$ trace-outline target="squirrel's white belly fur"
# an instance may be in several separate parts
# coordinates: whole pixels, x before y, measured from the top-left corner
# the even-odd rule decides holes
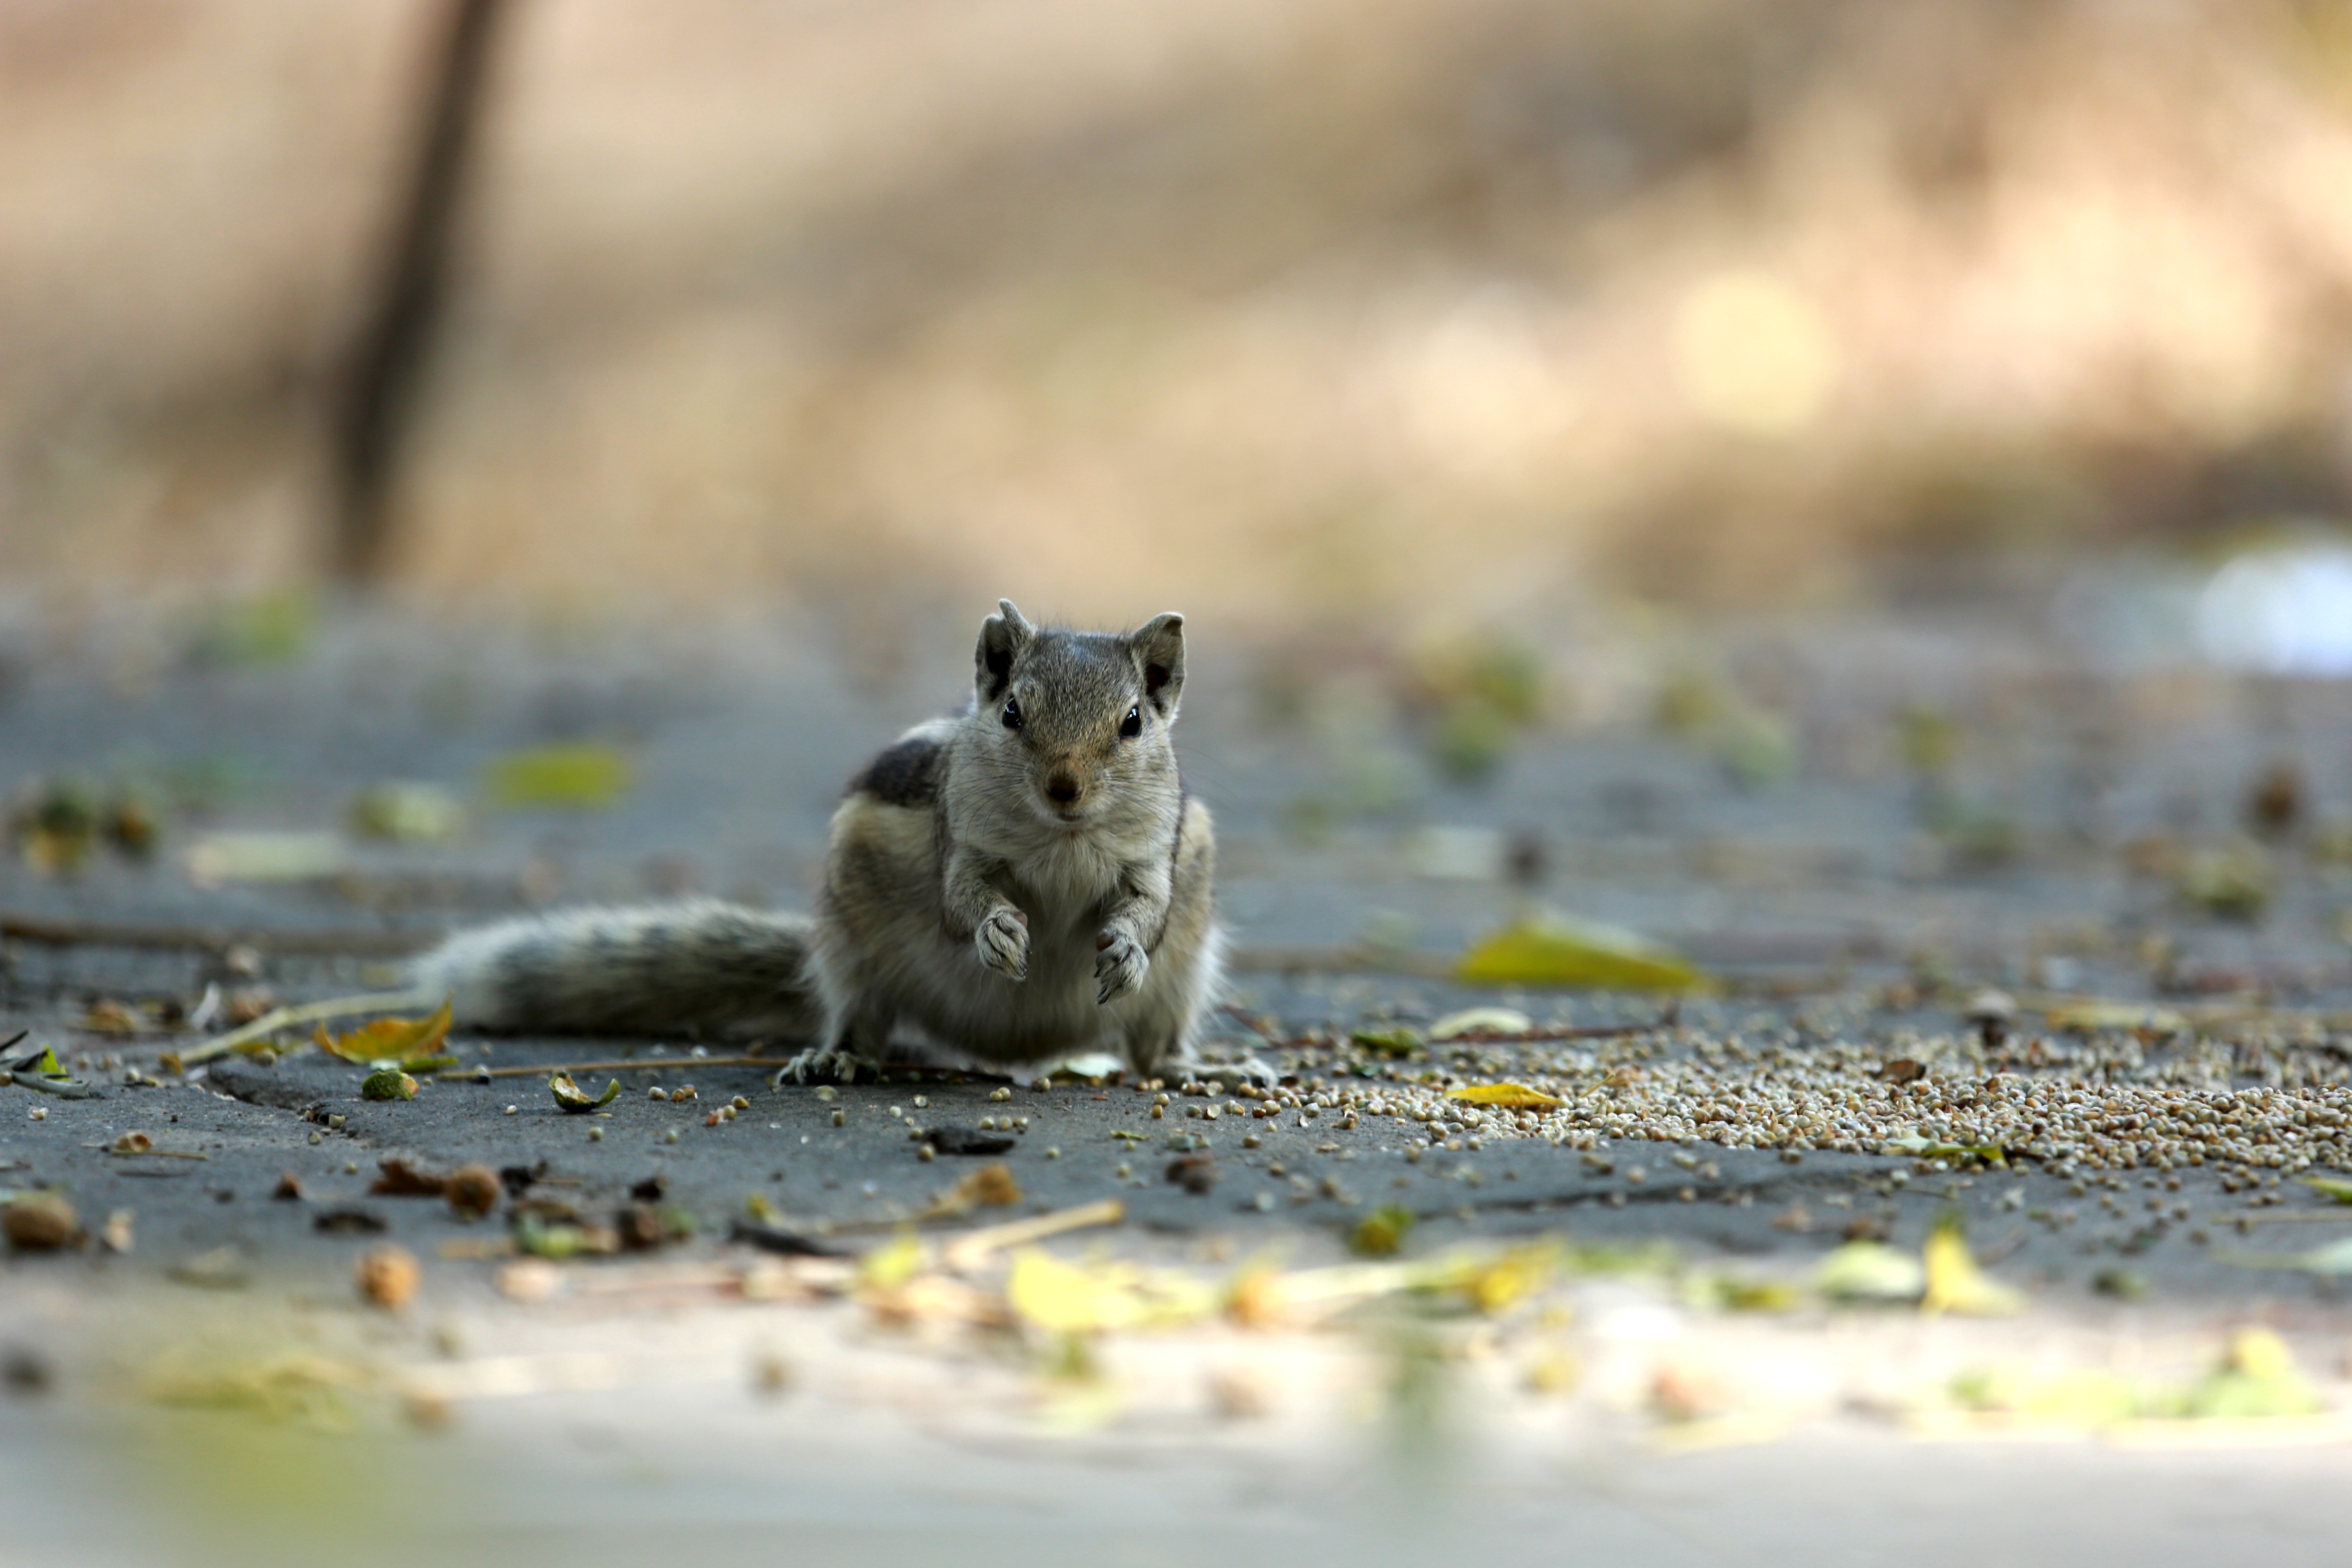
[[[1034,629],[1008,602],[982,627],[971,710],[911,730],[858,776],[832,820],[824,887],[814,915],[774,915],[705,901],[634,910],[585,910],[504,923],[455,938],[415,965],[415,984],[454,995],[459,1018],[478,1026],[555,1032],[773,1035],[812,1043],[785,1072],[795,1079],[856,1076],[905,1051],[908,1031],[930,1047],[984,1063],[1029,1066],[1100,1048],[1117,1052],[1139,1077],[1193,1065],[1193,1045],[1221,984],[1222,936],[1213,918],[1213,830],[1206,806],[1184,795],[1168,735],[1182,685],[1181,617],[1164,616],[1128,637]]]

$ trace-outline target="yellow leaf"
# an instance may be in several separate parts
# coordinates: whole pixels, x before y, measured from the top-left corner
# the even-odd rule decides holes
[[[1399,1250],[1416,1220],[1412,1212],[1397,1205],[1387,1205],[1377,1210],[1359,1223],[1350,1237],[1349,1248],[1360,1256],[1376,1258],[1391,1256]]]
[[[864,1255],[859,1265],[862,1282],[871,1289],[888,1289],[904,1285],[920,1270],[925,1257],[920,1238],[909,1231]]]
[[[1991,1279],[1979,1269],[1968,1247],[1960,1226],[1955,1222],[1939,1223],[1931,1233],[1924,1250],[1925,1285],[1920,1310],[1929,1313],[1948,1312],[1977,1316],[2002,1315],[2016,1311],[2022,1303],[2017,1293]]]
[[[1490,1315],[1503,1311],[1549,1281],[1563,1259],[1557,1243],[1535,1243],[1486,1255],[1460,1251],[1417,1270],[1412,1284],[1421,1290],[1460,1295],[1475,1309]]]
[[[1465,984],[1544,985],[1624,990],[1682,991],[1708,988],[1708,979],[1672,949],[1620,928],[1549,913],[1513,922],[1475,943],[1458,963],[1454,977]]]
[[[1513,1109],[1556,1109],[1565,1103],[1561,1100],[1517,1083],[1501,1082],[1493,1084],[1462,1087],[1445,1091],[1445,1099],[1475,1104]]]
[[[453,1016],[453,997],[433,1014],[423,1019],[392,1017],[378,1019],[341,1037],[331,1037],[321,1024],[314,1027],[314,1043],[325,1053],[361,1066],[391,1061],[405,1071],[437,1064]]]
[[[1128,1265],[1092,1270],[1062,1262],[1040,1249],[1028,1248],[1016,1255],[1007,1285],[1007,1300],[1014,1313],[1032,1326],[1053,1332],[1081,1333],[1191,1321],[1213,1310],[1216,1299],[1203,1286],[1180,1276],[1147,1276]]]
[[[484,779],[490,800],[501,806],[593,809],[610,806],[626,794],[634,781],[629,759],[608,746],[579,744],[539,748],[510,752],[493,761]]]

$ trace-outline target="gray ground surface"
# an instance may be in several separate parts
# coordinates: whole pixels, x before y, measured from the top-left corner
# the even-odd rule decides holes
[[[1877,1154],[1612,1143],[1606,1168],[1538,1138],[1453,1139],[1381,1116],[1190,1119],[1131,1087],[930,1079],[816,1094],[695,1058],[693,1043],[456,1039],[467,1069],[634,1058],[621,1099],[595,1119],[558,1114],[538,1076],[430,1081],[412,1103],[360,1100],[360,1070],[306,1053],[134,1088],[120,1080],[192,1036],[83,1031],[92,1001],[192,1005],[210,984],[329,996],[381,979],[380,958],[304,952],[304,933],[368,933],[387,951],[450,925],[541,903],[702,890],[784,906],[802,902],[838,782],[962,679],[961,637],[883,690],[853,690],[814,642],[719,636],[656,649],[416,635],[375,623],[278,667],[182,663],[115,631],[64,652],[26,632],[0,714],[0,787],[44,777],[147,778],[180,794],[152,863],[102,855],[77,878],[0,869],[0,911],[22,922],[0,970],[0,1037],[24,1027],[91,1066],[86,1100],[0,1089],[0,1186],[62,1188],[89,1223],[128,1210],[136,1247],[0,1260],[0,1337],[47,1372],[49,1395],[0,1405],[12,1480],[55,1500],[145,1488],[135,1520],[51,1510],[27,1562],[236,1558],[259,1538],[231,1523],[159,1544],[144,1523],[190,1480],[162,1459],[232,1416],[158,1415],[117,1398],[147,1356],[246,1320],[393,1361],[562,1352],[652,1360],[599,1393],[545,1372],[520,1399],[478,1401],[439,1447],[389,1432],[354,1438],[432,1478],[424,1546],[454,1559],[609,1547],[617,1561],[689,1527],[712,1561],[755,1555],[782,1528],[813,1557],[1030,1554],[1147,1563],[1209,1550],[1293,1558],[1432,1557],[1466,1531],[1513,1560],[1574,1529],[1600,1560],[2026,1562],[2053,1530],[2085,1561],[2126,1561],[2192,1537],[2313,1562],[2336,1529],[2335,1450],[2181,1455],[1896,1447],[1856,1406],[1853,1363],[2135,1355],[2167,1370],[2209,1362],[2225,1326],[2260,1321],[2283,1331],[2331,1400],[2347,1319],[2329,1278],[2247,1264],[2352,1235],[2292,1179],[2228,1193],[2217,1170],[2125,1171],[2106,1190],[2034,1166],[1954,1172]],[[1726,668],[1767,666],[1794,740],[1792,775],[1743,784],[1709,746],[1628,718],[1530,739],[1480,788],[1443,784],[1403,726],[1333,721],[1362,698],[1342,679],[1270,716],[1249,660],[1205,649],[1182,726],[1192,784],[1220,813],[1225,918],[1250,952],[1338,949],[1370,935],[1439,959],[1534,897],[1676,941],[1727,984],[1684,1005],[1664,1045],[1853,1037],[1885,1058],[1965,1032],[1955,1009],[1979,983],[2238,1012],[2239,1085],[2338,1082],[2352,982],[2340,921],[2352,880],[2316,847],[2352,806],[2352,700],[2329,686],[2242,686],[2189,675],[2099,676],[2045,649],[1883,627],[1726,637]],[[1588,1282],[1574,1302],[1589,1391],[1569,1418],[1534,1420],[1493,1388],[1476,1399],[1412,1529],[1383,1523],[1380,1425],[1350,1429],[1344,1391],[1253,1426],[1202,1415],[1199,1388],[1231,1344],[1185,1341],[1191,1381],[1076,1440],[1007,1435],[961,1405],[1035,1415],[1034,1368],[866,1345],[845,1305],[809,1310],[815,1329],[685,1303],[537,1319],[493,1288],[501,1226],[368,1190],[383,1160],[530,1169],[536,1194],[605,1220],[651,1177],[700,1235],[654,1256],[661,1268],[736,1267],[754,1255],[719,1240],[756,1194],[788,1229],[845,1252],[873,1245],[983,1160],[921,1160],[907,1130],[1025,1117],[1004,1156],[1028,1214],[1118,1196],[1129,1222],[1089,1244],[1139,1261],[1214,1271],[1263,1250],[1296,1268],[1338,1262],[1365,1213],[1393,1204],[1418,1216],[1412,1254],[1554,1234],[1588,1247],[1668,1241],[1688,1270],[1797,1281],[1856,1225],[1915,1250],[1939,1213],[1961,1211],[1978,1255],[2029,1300],[2023,1317],[1918,1341],[1908,1320],[1804,1312],[1772,1337],[1652,1290],[1666,1331]],[[478,811],[462,840],[419,847],[353,843],[331,872],[293,881],[198,885],[182,856],[207,831],[337,827],[355,790],[394,777],[473,794],[483,765],[513,747],[582,738],[625,746],[638,779],[609,811]],[[1407,1023],[1497,1001],[1570,1026],[1654,1022],[1652,997],[1480,991],[1422,976],[1307,970],[1240,972],[1235,997],[1282,1037]],[[1656,1342],[1704,1358],[1815,1365],[1794,1431],[1762,1447],[1638,1460]],[[2251,780],[2281,758],[2300,766],[2304,798],[2260,924],[2214,920],[2134,858],[2231,843]],[[1892,758],[1895,714],[1933,703],[1965,738],[1946,785],[2007,834],[1999,857],[1922,826],[1919,779]],[[349,1304],[352,1258],[387,1238],[426,1259],[426,1310],[387,1328]],[[770,1407],[742,1393],[761,1333],[795,1339],[797,1364],[877,1368]],[[1342,1087],[1329,1049],[1268,1047],[1235,1020],[1219,1045],[1271,1055],[1306,1087]],[[1486,839],[1431,826],[1510,834],[1541,847],[1533,889],[1494,876]],[[1167,1181],[1172,1139],[1215,1158],[1207,1192]],[[699,1343],[721,1368],[672,1378],[658,1369]],[[237,936],[257,949],[257,976],[223,966]],[[1467,1067],[1443,1049],[1398,1071]],[[691,1106],[646,1098],[689,1081]]]

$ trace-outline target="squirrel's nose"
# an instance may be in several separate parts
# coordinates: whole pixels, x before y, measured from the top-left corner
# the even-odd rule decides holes
[[[1080,782],[1069,773],[1056,772],[1047,778],[1045,787],[1047,796],[1057,805],[1066,805],[1074,803],[1079,798],[1081,792]]]

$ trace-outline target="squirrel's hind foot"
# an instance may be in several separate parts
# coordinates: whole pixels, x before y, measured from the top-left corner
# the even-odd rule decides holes
[[[800,1052],[777,1071],[772,1081],[776,1088],[828,1084],[851,1084],[877,1081],[881,1074],[878,1065],[850,1051],[832,1047],[812,1047]]]

